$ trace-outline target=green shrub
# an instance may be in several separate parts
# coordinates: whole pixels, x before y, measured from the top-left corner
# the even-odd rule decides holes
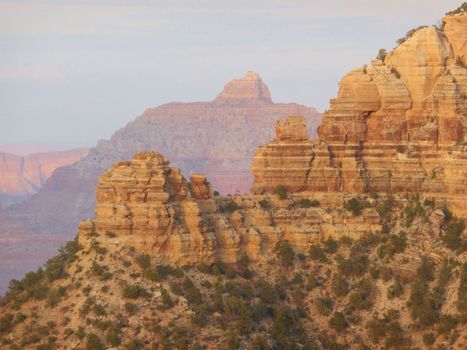
[[[93,333],[89,333],[86,337],[86,344],[85,349],[88,350],[103,350],[106,348],[105,347],[101,340],[97,335]]]
[[[459,321],[454,317],[451,315],[447,314],[445,315],[441,315],[439,319],[438,329],[438,333],[443,334],[448,334],[455,329]]]
[[[259,334],[255,336],[254,337],[252,341],[252,350],[271,350],[271,348],[269,344],[263,335]]]
[[[349,291],[349,285],[346,279],[342,278],[342,277],[337,275],[336,277],[335,275],[331,283],[331,289],[336,297],[342,297],[347,295]]]
[[[374,297],[375,291],[375,287],[373,283],[370,279],[365,278],[360,281],[357,285],[355,289],[353,289],[349,297],[349,307],[356,309],[365,310],[370,308],[373,304]]]
[[[303,333],[301,325],[298,318],[291,310],[284,308],[285,309],[278,310],[274,319],[271,332],[271,336],[275,342],[278,349],[298,349],[297,340],[305,342],[307,339],[299,339]]]
[[[279,199],[284,200],[288,198],[288,195],[286,187],[282,185],[280,185],[276,187],[274,191],[275,194],[278,195]]]
[[[105,255],[107,252],[107,248],[103,247],[101,247],[97,241],[93,240],[91,243],[91,249],[95,251],[98,255]]]
[[[323,262],[327,261],[326,260],[326,256],[322,248],[318,244],[314,244],[310,246],[309,251],[309,257],[313,260]]]
[[[384,62],[384,60],[387,55],[387,51],[384,49],[379,49],[378,54],[376,58],[376,59],[380,60]]]
[[[417,277],[422,281],[430,282],[434,280],[434,265],[435,267],[434,261],[430,258],[425,256],[423,257],[422,258],[422,262],[421,266],[417,269]]]
[[[49,289],[47,295],[47,306],[51,307],[55,307],[60,301],[61,299],[64,295],[64,289],[52,288],[53,289]]]
[[[149,268],[145,271],[144,276],[150,280],[160,282],[164,281],[167,277],[171,276],[176,277],[181,277],[185,276],[183,270],[178,267],[173,267],[169,265],[158,265],[153,268],[154,269]]]
[[[140,339],[132,339],[125,344],[125,348],[128,350],[140,350],[144,348],[144,341]]]
[[[143,297],[149,297],[150,295],[146,290],[146,289],[138,285],[129,285],[127,284],[123,289],[122,293],[123,297],[131,299],[135,299]]]
[[[141,254],[136,257],[136,261],[139,266],[145,271],[151,267],[151,260],[149,255],[147,254]]]
[[[317,310],[320,315],[324,315],[326,316],[331,314],[333,307],[333,303],[331,299],[327,297],[320,297],[316,298],[314,303]]]
[[[340,256],[337,256],[336,260],[338,265],[338,269],[344,276],[349,277],[351,276],[356,277],[362,276],[368,269],[369,261],[368,256],[363,254],[360,254],[351,256],[347,259]]]
[[[0,318],[0,334],[6,333],[10,331],[13,328],[14,322],[13,323],[14,318],[13,314],[9,313],[7,313]]]
[[[353,216],[357,216],[361,215],[363,209],[367,207],[368,207],[368,203],[366,201],[358,200],[360,199],[354,197],[344,203],[344,208],[349,211],[352,212]]]
[[[442,238],[448,249],[454,250],[458,250],[461,245],[461,241],[462,241],[461,237],[463,230],[464,232],[465,226],[463,219],[457,219],[453,218],[449,220],[446,229],[446,234]]]
[[[430,326],[439,321],[439,310],[440,306],[431,293],[428,286],[426,282],[416,279],[413,283],[411,289],[411,293],[407,304],[410,311],[412,319],[417,320],[419,324],[423,327]]]
[[[261,208],[267,210],[271,208],[271,204],[267,199],[263,199],[259,201],[259,204]]]
[[[403,216],[405,220],[405,226],[408,227],[412,224],[415,219],[415,218],[420,217],[424,218],[426,220],[427,218],[425,209],[421,203],[420,199],[418,194],[412,197],[409,197],[409,201],[405,207],[402,213]]]
[[[339,243],[331,238],[329,238],[325,241],[324,242],[324,251],[328,254],[334,254],[337,250],[339,246]]]
[[[430,346],[434,344],[436,340],[436,339],[433,333],[425,333],[423,336],[423,342],[426,346]]]
[[[398,298],[399,297],[403,294],[404,290],[403,286],[401,282],[400,278],[396,277],[395,281],[394,282],[388,289],[387,293],[387,297],[390,299]]]
[[[457,308],[458,310],[461,315],[463,322],[467,322],[467,263],[464,263],[461,268],[459,286],[457,294]]]
[[[281,265],[285,267],[290,267],[293,265],[295,257],[295,253],[292,247],[288,241],[286,240],[280,240],[282,241],[278,241],[275,247],[275,251],[279,260],[280,260]]]
[[[113,328],[112,328],[107,332],[106,337],[106,343],[111,346],[114,347],[116,347],[120,345],[121,343],[121,334],[117,329]]]
[[[330,327],[334,329],[337,332],[341,332],[348,327],[348,324],[344,316],[341,312],[335,312],[329,322]]]
[[[239,349],[240,343],[238,336],[232,329],[230,329],[227,334],[227,348],[228,350],[232,350]]]
[[[231,199],[229,199],[221,203],[220,210],[221,213],[231,213],[239,209],[238,205]]]

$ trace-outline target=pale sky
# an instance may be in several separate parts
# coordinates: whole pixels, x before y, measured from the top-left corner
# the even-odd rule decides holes
[[[367,63],[375,57],[379,48],[393,49],[396,40],[412,28],[436,23],[444,14],[460,5],[462,1],[442,0],[394,0],[386,1],[364,0],[247,0],[122,1],[78,1],[0,0],[0,143],[40,143],[68,148],[94,145],[98,139],[109,138],[112,133],[139,115],[147,108],[174,101],[205,101],[213,99],[230,79],[242,77],[249,69],[258,72],[268,86],[275,102],[296,102],[316,107],[320,112],[328,107],[329,99],[336,95],[339,78],[349,70]]]

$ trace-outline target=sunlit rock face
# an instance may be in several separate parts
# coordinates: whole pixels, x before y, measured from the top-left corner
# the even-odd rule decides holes
[[[255,192],[271,192],[279,186],[284,186],[291,191],[364,193],[373,191],[385,193],[423,193],[445,202],[458,215],[467,217],[467,205],[465,200],[467,193],[467,106],[466,102],[467,72],[463,61],[466,49],[459,44],[467,41],[467,30],[458,30],[466,27],[467,15],[456,15],[445,17],[445,33],[433,27],[421,29],[385,57],[384,61],[374,60],[370,65],[355,69],[343,77],[339,84],[339,91],[335,99],[331,99],[329,110],[324,113],[322,122],[318,129],[319,138],[315,140],[281,137],[281,125],[295,124],[296,116],[277,125],[275,140],[257,150],[254,159],[252,172],[255,178],[253,188]],[[296,126],[302,131],[304,126]]]
[[[374,209],[365,210],[361,217],[355,217],[338,207],[342,207],[343,196],[334,196],[326,200],[333,202],[335,208],[328,209],[295,207],[293,198],[281,200],[275,196],[263,195],[239,195],[232,197],[214,197],[211,185],[203,174],[193,174],[187,182],[178,168],[170,167],[166,158],[157,152],[142,152],[135,155],[131,161],[118,162],[100,177],[96,192],[95,219],[81,221],[78,232],[79,242],[84,246],[92,244],[93,237],[104,235],[108,237],[107,244],[128,245],[140,252],[149,254],[153,260],[162,263],[195,264],[202,261],[211,262],[218,260],[231,263],[238,262],[245,254],[252,261],[268,258],[279,240],[288,240],[298,252],[306,253],[311,244],[329,237],[339,238],[344,235],[355,237],[376,232],[381,228],[379,216]],[[304,127],[303,118],[296,118],[292,122],[297,122]]]

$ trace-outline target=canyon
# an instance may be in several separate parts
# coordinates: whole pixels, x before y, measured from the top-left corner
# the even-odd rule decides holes
[[[315,138],[308,125],[317,121],[308,107],[273,104],[268,89],[255,72],[228,84],[212,103],[171,104],[146,111],[141,117],[90,151],[89,155],[73,166],[58,169],[45,185],[51,202],[64,190],[50,180],[59,175],[68,187],[87,189],[91,172],[100,173],[96,185],[94,218],[80,221],[76,240],[67,243],[44,267],[12,282],[0,304],[0,343],[11,350],[38,344],[40,349],[68,348],[85,349],[362,349],[464,349],[467,342],[467,192],[467,149],[466,80],[467,3],[443,18],[441,27],[422,27],[409,32],[392,52],[380,52],[377,59],[343,76],[337,95],[324,113]],[[230,122],[211,134],[183,124],[185,135],[176,127],[187,108],[204,121]],[[228,186],[216,191],[219,181],[232,180],[238,186],[247,162],[253,177],[251,192],[241,193]],[[144,146],[160,138],[156,127],[164,115],[174,138],[151,151]],[[205,160],[202,166],[191,164],[193,128],[200,143],[199,159]],[[243,131],[239,140],[235,130],[258,119],[258,129]],[[236,111],[234,119],[217,118],[220,107]],[[229,161],[220,167],[213,167],[224,153]],[[249,148],[249,159],[238,157],[238,150]],[[100,162],[114,162],[108,169],[100,172]],[[259,110],[274,111],[270,117],[259,116]],[[213,135],[217,135],[217,148],[211,149]],[[258,141],[258,133],[268,138]],[[223,173],[225,169],[240,171]]]

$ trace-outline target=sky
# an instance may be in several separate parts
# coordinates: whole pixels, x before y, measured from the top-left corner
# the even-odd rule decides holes
[[[336,96],[339,79],[345,73],[374,59],[380,48],[392,49],[397,39],[416,26],[435,24],[449,11],[460,5],[462,1],[442,0],[396,0],[386,1],[364,0],[230,0],[178,0],[158,1],[120,0],[80,1],[0,0],[0,144],[42,144],[62,148],[92,146],[100,139],[108,139],[115,131],[134,119],[147,108],[174,101],[187,102],[212,100],[229,80],[242,77],[249,69],[258,72],[268,87],[275,102],[296,102],[315,107],[320,111],[327,110],[330,98]]]

